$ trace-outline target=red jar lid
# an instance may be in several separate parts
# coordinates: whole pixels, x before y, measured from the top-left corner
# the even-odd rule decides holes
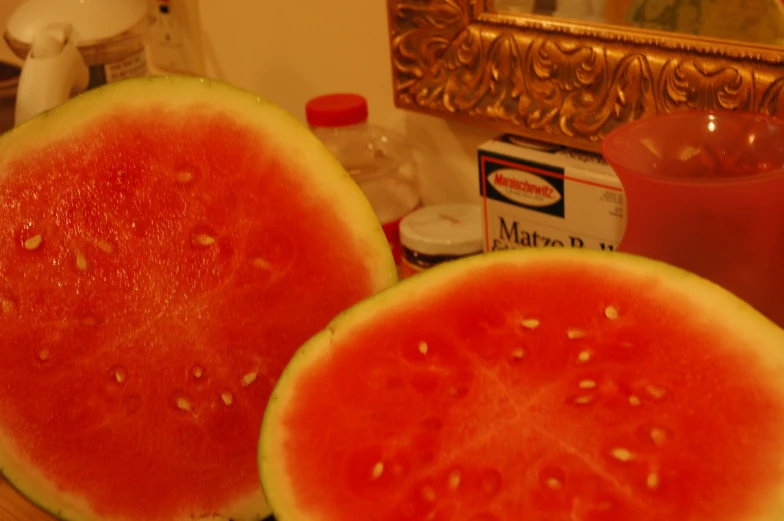
[[[309,100],[306,105],[306,118],[309,125],[316,127],[340,127],[365,122],[368,118],[368,107],[366,99],[362,95],[346,93],[337,93],[320,96]]]

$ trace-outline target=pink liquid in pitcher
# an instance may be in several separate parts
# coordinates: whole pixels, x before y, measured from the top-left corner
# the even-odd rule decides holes
[[[628,224],[618,250],[666,262],[705,277],[739,296],[779,325],[784,327],[784,120],[762,115],[727,111],[711,112],[687,111],[645,118],[621,127],[604,138],[602,154],[618,175],[623,186],[627,202]]]

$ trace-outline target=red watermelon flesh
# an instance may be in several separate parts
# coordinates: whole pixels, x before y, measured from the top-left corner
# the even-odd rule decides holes
[[[401,521],[771,521],[784,520],[784,332],[728,293],[692,275],[655,262],[623,255],[573,250],[522,250],[489,254],[443,266],[416,276],[348,310],[299,350],[277,384],[264,419],[260,444],[260,469],[266,494],[278,521],[344,521],[354,519]]]
[[[252,95],[218,83],[187,78],[156,78],[124,82],[93,91],[12,131],[0,140],[0,469],[14,485],[42,507],[68,520],[120,520],[263,519],[269,512],[259,487],[256,452],[262,414],[274,383],[295,349],[340,311],[394,282],[394,266],[381,227],[358,188],[308,131],[283,112]]]

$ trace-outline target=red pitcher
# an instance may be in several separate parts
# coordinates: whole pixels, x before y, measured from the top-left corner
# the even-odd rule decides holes
[[[602,154],[621,180],[627,200],[628,224],[618,250],[663,261],[700,275],[735,293],[784,328],[784,120],[757,114],[728,111],[685,111],[644,118],[622,126],[608,135],[603,142]]]

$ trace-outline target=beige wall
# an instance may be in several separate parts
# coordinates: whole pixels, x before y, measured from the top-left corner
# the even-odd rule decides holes
[[[386,4],[385,0],[340,0],[303,2],[256,0],[198,0],[203,28],[207,74],[251,90],[282,106],[300,119],[304,119],[304,103],[309,97],[332,91],[354,91],[364,94],[369,99],[371,119],[406,133],[417,145],[426,202],[477,199],[476,146],[494,134],[482,129],[447,123],[438,119],[399,111],[393,106],[390,75],[391,71],[387,39]],[[4,27],[9,14],[21,0],[0,0],[0,21]],[[0,53],[0,59],[8,59],[10,54],[4,46]]]

